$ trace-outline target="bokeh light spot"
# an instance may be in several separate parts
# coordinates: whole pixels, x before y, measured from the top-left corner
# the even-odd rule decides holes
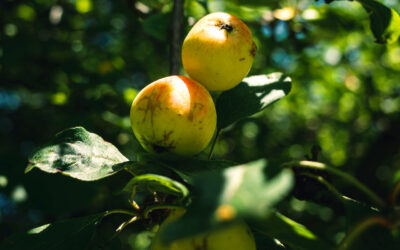
[[[68,98],[66,94],[62,92],[58,92],[56,93],[51,96],[51,100],[52,104],[57,105],[63,105],[67,102]]]
[[[31,7],[27,5],[23,4],[22,4],[18,6],[16,12],[17,10],[17,16],[22,19],[26,21],[32,21],[35,19],[36,15],[36,14],[35,10]]]
[[[4,32],[7,36],[11,37],[15,36],[18,32],[18,27],[14,24],[6,24],[4,27]]]
[[[77,11],[81,13],[86,13],[92,10],[92,4],[91,0],[76,0],[75,5]]]
[[[21,185],[19,185],[15,187],[11,194],[11,197],[14,202],[18,203],[26,201],[28,197],[25,188]]]

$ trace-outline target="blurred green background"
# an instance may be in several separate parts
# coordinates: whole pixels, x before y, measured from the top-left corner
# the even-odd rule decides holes
[[[52,221],[99,212],[112,208],[127,207],[126,198],[113,194],[130,178],[122,173],[105,180],[89,183],[84,183],[62,176],[52,175],[36,170],[24,176],[27,159],[34,148],[47,142],[60,130],[79,125],[113,143],[129,158],[139,147],[130,129],[129,110],[134,97],[146,84],[168,75],[169,59],[170,26],[172,17],[172,1],[164,0],[119,1],[103,0],[1,0],[0,5],[1,13],[0,50],[0,240],[14,232],[22,231]],[[247,0],[186,0],[184,7],[184,37],[193,23],[208,12],[225,11],[237,16],[247,23],[253,34],[258,50],[250,75],[281,71],[293,78],[293,86],[290,95],[259,114],[240,121],[224,130],[213,157],[243,162],[265,157],[271,161],[283,162],[295,159],[305,159],[315,144],[322,148],[319,160],[351,173],[386,199],[395,182],[400,180],[400,42],[389,45],[376,44],[369,28],[368,15],[358,2],[336,1],[328,5],[324,1],[298,0],[275,1]],[[294,199],[287,202],[287,213],[296,219],[306,221],[312,216],[317,216],[316,227],[333,221],[333,211],[314,204]],[[127,232],[124,236],[124,245],[132,247],[147,239],[145,235],[136,236]],[[400,10],[400,3],[395,0],[384,0],[387,6]],[[352,191],[342,183],[337,183],[345,190]]]

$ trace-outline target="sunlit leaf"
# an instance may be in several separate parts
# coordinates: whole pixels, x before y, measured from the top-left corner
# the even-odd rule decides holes
[[[48,173],[60,173],[84,181],[91,181],[101,179],[116,173],[122,169],[124,165],[118,164],[129,160],[122,155],[114,145],[105,141],[99,136],[93,133],[88,132],[82,127],[75,127],[63,131],[57,134],[53,140],[47,145],[34,152],[29,160],[29,164],[24,172],[28,172],[36,167]]]
[[[242,118],[252,115],[261,111],[271,104],[286,96],[290,92],[291,86],[291,79],[281,73],[271,73],[273,74],[252,76],[245,78],[239,85],[232,89],[221,94],[216,102],[217,114],[218,119],[217,124],[218,128],[221,129]]]
[[[372,0],[360,0],[363,6],[367,11],[370,15],[370,26],[373,33],[378,43],[386,43],[390,44],[396,42],[400,35],[400,17],[398,13],[395,9],[388,7],[379,2]]]

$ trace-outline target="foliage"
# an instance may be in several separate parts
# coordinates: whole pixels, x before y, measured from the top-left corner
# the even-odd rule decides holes
[[[60,173],[82,180],[91,181],[103,178],[116,173],[122,169],[119,164],[128,161],[112,144],[105,142],[100,136],[87,132],[83,127],[75,127],[58,133],[52,142],[36,151],[34,155],[29,160],[29,164],[25,171],[27,173],[36,167],[44,171],[51,173]]]
[[[0,172],[0,249],[147,249],[157,227],[167,216],[170,210],[185,207],[187,211],[184,216],[168,225],[170,233],[161,236],[166,242],[224,226],[237,219],[245,219],[254,231],[258,248],[280,249],[394,249],[400,244],[398,195],[400,188],[400,148],[399,118],[400,104],[398,79],[400,68],[400,3],[388,0],[331,1],[187,0],[184,4],[184,27],[187,32],[196,20],[209,12],[225,11],[237,16],[249,25],[258,48],[253,67],[248,76],[234,89],[215,95],[218,116],[218,131],[214,143],[201,154],[190,159],[168,154],[154,155],[143,152],[130,129],[129,108],[135,95],[148,83],[167,75],[173,1],[142,1],[76,0],[58,2],[50,0],[21,1],[9,0],[0,2],[0,8],[9,10],[0,17],[3,32],[0,44],[0,149],[3,167]]]

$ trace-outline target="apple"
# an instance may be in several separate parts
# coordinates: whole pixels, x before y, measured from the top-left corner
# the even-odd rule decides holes
[[[177,240],[168,245],[162,243],[159,235],[170,222],[180,217],[183,213],[181,210],[176,213],[172,213],[160,227],[152,242],[151,250],[226,250],[256,250],[255,240],[251,231],[243,221],[234,222],[214,231],[207,232],[190,237]]]
[[[182,48],[182,60],[183,66],[188,75],[193,79],[204,85],[209,91],[224,91],[232,88],[239,84],[243,78],[247,75],[252,65],[257,49],[249,29],[240,19],[227,13],[217,12],[205,16],[198,21],[192,28],[184,40]]]
[[[145,150],[155,153],[168,152],[187,156],[196,154],[204,150],[212,138],[216,127],[216,111],[214,103],[209,93],[202,85],[187,77],[183,76],[169,76],[158,80],[150,84],[140,91],[134,100],[131,107],[130,116],[132,128],[136,137]]]

